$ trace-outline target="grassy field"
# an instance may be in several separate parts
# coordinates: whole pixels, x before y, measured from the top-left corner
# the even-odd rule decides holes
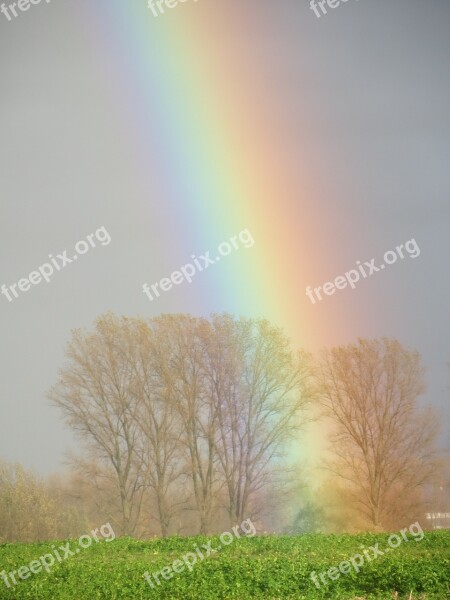
[[[100,599],[104,600],[127,599],[224,599],[245,600],[249,598],[280,599],[401,599],[405,598],[444,600],[450,598],[450,532],[430,532],[421,540],[416,539],[402,540],[398,548],[390,548],[386,553],[388,534],[374,534],[329,536],[312,534],[300,536],[260,536],[235,539],[228,545],[207,557],[202,545],[221,546],[218,537],[170,538],[162,540],[138,541],[128,538],[97,542],[86,548],[80,548],[78,541],[35,544],[0,544],[0,570],[8,573],[19,570],[23,580],[16,574],[17,585],[13,584],[10,575],[5,581],[0,579],[0,599],[67,600]],[[324,574],[327,584],[314,585],[310,572],[324,573],[353,557],[355,565],[362,561],[354,556],[365,551],[370,558],[376,545],[385,553],[369,560],[365,559],[358,573],[353,568],[346,574],[331,570],[334,581]],[[189,552],[187,562],[193,562],[197,547],[204,559],[197,558],[190,571],[185,561],[175,563],[177,572],[165,570],[167,580],[159,574],[160,583],[152,589],[144,578],[145,571],[151,574],[171,565]],[[38,560],[47,553],[53,557],[54,564],[49,556],[42,561],[49,566],[46,571]],[[63,558],[69,548],[74,555]]]

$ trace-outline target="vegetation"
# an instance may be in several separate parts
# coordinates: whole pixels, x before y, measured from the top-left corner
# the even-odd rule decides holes
[[[98,319],[93,334],[75,330],[68,348],[68,361],[50,395],[68,424],[83,441],[90,470],[89,479],[97,484],[99,497],[104,496],[116,508],[110,519],[120,535],[146,536],[156,524],[159,535],[196,532],[208,534],[222,514],[231,523],[257,513],[264,503],[261,496],[285,470],[282,460],[289,442],[299,438],[299,429],[305,419],[305,407],[310,402],[308,356],[291,349],[289,340],[283,332],[266,321],[217,315],[208,320],[187,315],[165,315],[149,320],[121,318],[109,314]],[[145,523],[145,514],[153,516],[153,523]]]
[[[323,352],[317,371],[318,397],[330,429],[330,459],[325,463],[334,480],[345,485],[344,494],[362,518],[366,528],[378,530],[397,528],[401,523],[412,522],[423,514],[423,490],[432,480],[438,467],[434,448],[438,429],[437,417],[430,409],[420,409],[418,399],[425,389],[424,374],[419,353],[405,348],[396,340],[383,338],[378,340],[359,339],[358,343],[339,347]]]
[[[245,600],[252,598],[285,600],[292,599],[373,600],[419,598],[441,600],[450,598],[449,584],[450,564],[450,532],[429,532],[419,541],[411,539],[390,552],[363,566],[358,574],[353,571],[318,589],[310,578],[311,572],[323,572],[360,552],[361,546],[368,547],[378,542],[380,548],[386,548],[388,534],[334,535],[309,534],[300,536],[257,536],[237,539],[217,553],[198,562],[191,572],[181,572],[152,590],[142,575],[147,571],[151,573],[158,571],[198,545],[205,544],[208,538],[201,536],[191,538],[171,537],[146,541],[138,541],[131,538],[119,538],[108,543],[101,541],[60,563],[56,563],[49,571],[36,574],[8,590],[0,578],[0,599],[5,600],[79,600],[85,598],[104,600],[138,600],[152,598],[194,600],[226,599]],[[0,565],[7,573],[28,564],[47,552],[52,552],[51,543],[31,544],[0,544]],[[210,538],[214,548],[220,544],[217,538]]]
[[[294,350],[284,332],[263,320],[214,315],[209,319],[169,314],[150,319],[131,319],[108,314],[98,318],[93,332],[73,331],[64,365],[49,395],[74,433],[80,437],[82,454],[72,458],[72,475],[41,480],[18,465],[0,464],[0,600],[161,599],[220,599],[441,600],[450,599],[450,531],[434,531],[401,540],[399,547],[387,546],[390,531],[398,531],[414,522],[432,525],[424,513],[446,512],[445,489],[449,485],[448,464],[436,454],[436,415],[420,408],[419,399],[425,384],[419,354],[390,339],[360,340],[355,344],[324,350],[315,362],[306,352]],[[302,430],[315,418],[329,446],[320,456],[310,456],[302,446]],[[69,542],[72,551],[62,558],[56,552],[69,543],[47,541],[75,537],[105,522],[115,535],[91,543]],[[255,523],[253,534],[229,542],[205,536],[227,530],[245,519]],[[160,580],[161,585],[149,577],[180,560],[190,552],[197,563]],[[377,545],[387,550],[344,573],[337,568]],[[322,464],[327,475],[311,487],[306,477],[308,459]],[[199,546],[208,544],[221,550],[197,560]],[[297,450],[296,459],[286,460],[293,443]],[[252,535],[267,530],[285,535]],[[338,536],[330,532],[355,532]]]

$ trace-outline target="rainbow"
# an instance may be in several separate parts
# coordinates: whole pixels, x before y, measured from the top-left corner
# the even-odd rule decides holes
[[[293,164],[282,134],[287,125],[283,120],[282,92],[270,87],[270,70],[258,56],[250,56],[243,45],[256,19],[270,19],[261,5],[212,0],[189,0],[155,18],[144,0],[109,0],[107,4],[93,3],[70,9],[88,30],[94,61],[98,61],[100,82],[108,88],[111,105],[106,108],[120,124],[132,169],[142,188],[142,202],[150,221],[160,212],[160,252],[173,254],[175,265],[180,264],[180,255],[175,253],[178,239],[193,252],[215,249],[218,244],[245,228],[250,230],[255,241],[252,249],[239,251],[232,262],[214,268],[213,284],[207,291],[207,312],[226,312],[265,318],[284,328],[298,344],[307,348],[314,335],[305,311],[305,282],[314,282],[308,245],[311,234],[304,224],[311,220],[312,211],[307,200],[312,192],[305,179],[297,186],[292,174],[300,168]],[[199,297],[205,305],[204,290],[199,285]]]
[[[314,231],[310,224],[323,222],[323,217],[314,213],[311,197],[316,193],[301,165],[295,163],[284,133],[291,125],[284,120],[284,90],[277,90],[267,58],[249,54],[246,40],[253,32],[256,19],[260,29],[269,31],[273,17],[263,3],[232,3],[226,0],[189,0],[155,18],[144,0],[110,0],[102,5],[96,2],[70,8],[81,29],[87,29],[94,61],[98,62],[98,83],[107,89],[110,105],[105,108],[120,127],[129,158],[128,167],[141,186],[143,212],[149,220],[152,235],[159,235],[161,252],[172,256],[174,266],[189,258],[184,251],[196,253],[211,249],[247,227],[256,242],[251,249],[238,251],[233,260],[214,268],[206,290],[196,279],[199,313],[224,312],[253,317],[263,317],[284,328],[298,347],[314,348],[314,332],[304,285],[315,281],[314,262],[309,251]],[[291,457],[316,455],[317,436],[309,433],[306,444],[292,449]],[[194,312],[181,305],[178,312]],[[183,245],[183,253],[177,253],[177,244]],[[164,312],[164,305],[158,304],[157,312]],[[142,296],[143,306],[152,308]]]

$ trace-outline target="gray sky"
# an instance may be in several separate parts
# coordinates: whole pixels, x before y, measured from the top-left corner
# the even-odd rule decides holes
[[[310,188],[327,192],[314,194],[314,214],[325,216],[306,222],[301,201],[291,217],[298,222],[299,234],[309,237],[314,264],[313,279],[297,273],[299,289],[325,282],[353,266],[356,259],[367,260],[414,236],[421,249],[420,258],[395,265],[357,288],[313,306],[301,295],[297,301],[317,339],[311,350],[324,345],[348,342],[359,336],[391,335],[421,352],[428,371],[427,399],[444,413],[447,440],[450,422],[447,362],[450,358],[449,320],[450,192],[450,2],[446,0],[351,0],[317,20],[305,0],[201,0],[182,4],[164,17],[194,22],[225,2],[235,6],[235,21],[225,21],[218,45],[251,56],[258,76],[267,79],[267,92],[284,111],[277,125],[292,175],[291,188],[302,185],[301,177],[307,172]],[[57,0],[33,6],[10,22],[0,13],[0,154],[1,184],[0,229],[0,285],[17,282],[48,260],[104,225],[113,239],[109,245],[100,244],[56,274],[49,284],[41,283],[11,302],[0,295],[0,459],[20,462],[43,473],[59,469],[65,450],[77,446],[44,395],[55,380],[72,327],[91,327],[96,316],[108,310],[127,315],[155,315],[165,311],[204,314],[232,309],[226,298],[218,300],[207,290],[225,275],[219,266],[188,287],[180,286],[164,296],[159,304],[149,304],[139,289],[143,281],[155,281],[193,254],[206,249],[194,230],[174,243],[169,236],[184,225],[175,198],[165,193],[166,176],[149,161],[147,177],[129,167],[140,150],[124,132],[131,126],[129,116],[136,108],[131,101],[125,106],[109,95],[120,68],[95,51],[96,27],[100,38],[114,42],[108,11],[121,4],[118,0],[94,0],[105,20],[89,21],[91,0]],[[153,179],[156,192],[150,203],[146,195],[146,177]],[[162,22],[143,12],[155,37]],[[145,0],[122,0],[123,6],[145,5]],[[213,230],[207,236],[221,242],[222,232]],[[230,258],[229,269],[238,268],[237,258]],[[295,248],[292,253],[292,274],[296,264]],[[262,252],[260,242],[251,252]]]

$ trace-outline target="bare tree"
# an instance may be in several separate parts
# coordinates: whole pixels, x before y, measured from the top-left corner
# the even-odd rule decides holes
[[[133,534],[139,520],[145,481],[143,465],[137,460],[136,450],[139,433],[136,416],[138,406],[131,392],[132,374],[127,357],[130,350],[130,338],[126,334],[129,321],[110,314],[97,319],[95,332],[91,334],[78,330],[74,331],[67,350],[68,364],[60,373],[59,381],[52,389],[49,395],[51,399],[61,410],[66,421],[87,443],[92,457],[106,465],[106,473],[112,470],[120,503],[120,531],[127,536]]]
[[[307,357],[290,349],[289,341],[281,331],[264,320],[236,319],[228,315],[214,316],[208,334],[203,340],[208,353],[205,362],[207,381],[207,392],[213,407],[212,412],[217,416],[216,439],[216,451],[227,492],[227,509],[231,521],[238,522],[248,516],[250,502],[258,491],[266,487],[274,477],[276,471],[286,472],[281,460],[289,440],[297,437],[306,406],[310,399],[308,381]]]
[[[331,459],[327,465],[336,476],[346,481],[355,504],[373,528],[387,528],[417,512],[417,504],[421,502],[421,490],[432,474],[435,464],[434,443],[437,431],[435,416],[432,411],[418,409],[418,397],[424,392],[423,373],[419,353],[404,349],[398,341],[384,338],[379,340],[359,340],[357,344],[339,347],[324,352],[318,370],[320,401],[332,427]]]
[[[110,314],[98,319],[94,333],[74,332],[68,351],[68,362],[50,396],[72,428],[87,442],[90,455],[79,463],[92,472],[99,489],[111,491],[111,484],[115,485],[120,512],[119,529],[127,535],[136,532],[145,505],[155,506],[152,517],[158,522],[163,537],[170,532],[172,522],[181,509],[194,510],[198,516],[200,533],[209,534],[213,517],[226,510],[232,522],[243,521],[251,507],[254,516],[257,499],[275,476],[286,472],[282,459],[288,442],[298,435],[304,408],[309,400],[307,385],[308,373],[306,357],[291,350],[289,342],[282,332],[265,321],[216,316],[210,320],[183,315],[165,315],[150,320],[118,318]]]
[[[129,334],[131,351],[128,356],[133,375],[132,392],[137,403],[136,422],[141,433],[137,447],[138,459],[145,468],[147,486],[154,495],[157,512],[156,516],[163,537],[168,535],[171,521],[184,503],[182,499],[177,501],[178,495],[176,485],[182,475],[182,459],[180,439],[181,425],[175,405],[171,400],[171,381],[173,377],[171,370],[171,345],[164,328],[158,327],[158,322],[152,321],[148,323],[141,320],[135,320]]]
[[[156,320],[161,334],[170,340],[170,351],[168,384],[171,401],[176,408],[179,417],[180,441],[184,449],[184,471],[191,481],[194,501],[200,522],[200,533],[205,534],[209,533],[211,520],[220,484],[217,474],[216,436],[217,422],[216,408],[208,395],[205,383],[205,371],[204,367],[205,355],[204,348],[200,341],[202,336],[208,335],[209,325],[205,319],[198,319],[185,315],[166,315]]]

